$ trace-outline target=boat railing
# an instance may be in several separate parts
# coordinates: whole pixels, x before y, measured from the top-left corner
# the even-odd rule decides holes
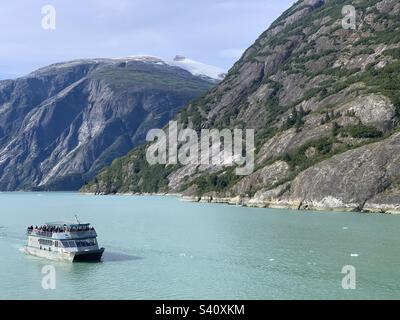
[[[31,235],[41,236],[50,238],[59,239],[64,239],[75,238],[79,239],[81,238],[96,237],[97,235],[96,231],[93,229],[89,230],[65,231],[46,231],[35,229],[28,229],[27,232],[28,236]]]
[[[97,237],[97,234],[95,230],[89,230],[85,231],[71,231],[59,234],[55,233],[54,238],[61,239],[81,239],[88,238]]]
[[[32,234],[40,236],[49,237],[51,238],[53,234],[53,232],[38,230],[34,230],[27,233]]]

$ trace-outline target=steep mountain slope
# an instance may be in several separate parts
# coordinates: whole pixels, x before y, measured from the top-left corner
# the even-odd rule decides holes
[[[181,68],[173,67],[156,58],[148,57],[135,57],[119,59],[80,60],[52,65],[36,71],[24,77],[13,80],[0,81],[0,190],[12,190],[51,189],[60,190],[79,189],[85,181],[89,180],[104,166],[110,164],[114,158],[125,154],[131,149],[144,141],[145,135],[149,129],[162,127],[190,100],[195,98],[209,89],[215,83],[193,75]]]
[[[235,175],[233,168],[214,166],[149,166],[145,160],[143,147],[116,161],[82,189],[87,192],[107,193],[120,192],[178,192],[192,199],[267,207],[286,207],[310,209],[362,210],[400,212],[400,142],[399,125],[400,103],[400,3],[396,0],[360,0],[353,2],[357,12],[356,30],[344,29],[342,25],[342,8],[350,3],[343,0],[304,0],[298,2],[289,9],[263,33],[234,66],[223,81],[202,98],[191,103],[175,117],[185,126],[189,125],[198,131],[202,128],[254,128],[256,133],[256,168],[253,174],[243,177]]]

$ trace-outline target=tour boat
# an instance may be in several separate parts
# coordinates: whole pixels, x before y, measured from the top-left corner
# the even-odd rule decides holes
[[[53,260],[63,260],[73,262],[100,262],[105,249],[98,246],[97,238],[97,234],[94,228],[88,223],[83,224],[78,221],[77,223],[69,223],[63,222],[47,223],[39,227],[28,227],[27,233],[28,237],[28,243],[22,250],[27,254]]]

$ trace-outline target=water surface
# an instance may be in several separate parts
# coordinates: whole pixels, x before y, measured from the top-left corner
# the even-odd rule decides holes
[[[70,193],[0,193],[0,299],[379,299],[400,299],[400,216],[358,214],[354,213],[301,212],[286,210],[258,209],[223,205],[188,203],[173,197],[91,196]],[[93,223],[98,232],[100,245],[106,248],[103,262],[96,264],[76,264],[48,261],[22,254],[18,249],[26,243],[25,230],[28,225],[61,220],[74,220],[74,214],[78,214],[81,221]],[[56,290],[42,290],[42,267],[52,263],[56,270]],[[356,269],[356,290],[343,290],[341,284],[344,276],[341,271],[344,265],[353,265]]]

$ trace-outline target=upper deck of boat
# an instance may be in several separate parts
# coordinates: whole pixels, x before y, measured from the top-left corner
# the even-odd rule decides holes
[[[48,222],[44,224],[44,226],[52,228],[64,228],[64,227],[72,229],[72,228],[77,229],[81,229],[90,228],[90,223],[72,223],[61,221],[57,222]]]
[[[94,228],[88,223],[79,223],[57,222],[51,222],[43,225],[39,227],[32,227],[34,226],[28,228],[28,236],[34,236],[44,238],[49,238],[59,240],[70,239],[68,240],[79,239],[96,238],[97,234]]]

